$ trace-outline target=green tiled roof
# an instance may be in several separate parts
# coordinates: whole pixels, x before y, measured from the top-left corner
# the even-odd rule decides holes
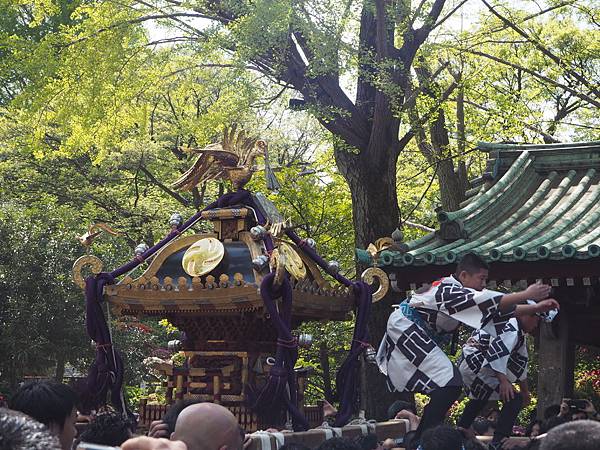
[[[495,144],[481,143],[478,148],[490,154],[486,171],[483,176],[473,181],[466,200],[456,212],[439,211],[437,215],[440,225],[436,231],[416,240],[400,245],[401,251],[385,250],[378,255],[377,266],[443,265],[453,263],[464,253],[476,252],[489,261],[511,262],[515,261],[552,259],[557,260],[570,258],[585,259],[600,256],[600,142],[539,145]]]

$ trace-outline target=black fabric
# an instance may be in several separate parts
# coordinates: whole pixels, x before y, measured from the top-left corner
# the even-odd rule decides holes
[[[497,442],[512,434],[512,429],[519,413],[522,407],[523,399],[520,393],[515,392],[514,398],[508,402],[504,402],[500,414],[496,427],[493,440]],[[469,428],[475,419],[487,404],[487,400],[470,399],[467,404],[457,424],[458,427]]]
[[[512,429],[516,421],[518,415],[522,407],[523,401],[522,395],[519,393],[515,393],[514,398],[508,402],[504,402],[503,406],[501,410],[494,436],[494,441],[499,441],[505,437],[512,435]]]
[[[461,387],[453,386],[447,386],[436,389],[429,394],[430,400],[425,408],[415,437],[417,441],[425,430],[440,425],[443,421],[446,414],[452,405],[459,397],[462,391]]]
[[[457,427],[465,428],[466,429],[470,427],[475,419],[487,404],[487,400],[469,399],[457,423]]]

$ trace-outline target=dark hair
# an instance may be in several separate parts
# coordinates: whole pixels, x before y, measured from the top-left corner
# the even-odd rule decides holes
[[[530,437],[531,434],[533,430],[533,428],[536,424],[539,425],[540,429],[540,434],[543,427],[543,422],[540,420],[535,420],[531,422],[530,422],[526,429],[525,436]]]
[[[400,400],[396,400],[396,401],[392,403],[388,409],[388,419],[394,419],[397,413],[403,410],[406,410],[416,414],[416,410],[412,403],[405,401]]]
[[[461,450],[463,445],[463,439],[462,435],[458,430],[446,425],[443,425],[428,429],[423,434],[420,441],[420,445],[423,450]]]
[[[355,443],[363,450],[375,450],[378,446],[378,440],[377,435],[370,433],[366,435],[355,437]]]
[[[310,448],[305,445],[301,443],[295,442],[291,442],[283,445],[278,449],[281,450],[310,450]]]
[[[553,416],[543,422],[542,430],[544,433],[547,432],[552,429],[569,421],[569,419],[564,417],[558,416]]]
[[[550,417],[557,416],[560,412],[560,405],[558,404],[554,404],[549,406],[544,409],[544,419],[549,419]]]
[[[20,412],[9,410],[4,408],[0,408],[0,450],[61,450],[61,446],[57,438],[42,424]]]
[[[327,440],[321,443],[317,448],[317,450],[361,450],[357,444],[350,440],[346,438],[335,437]]]
[[[177,419],[180,413],[187,407],[195,404],[202,403],[202,401],[197,399],[191,398],[180,400],[171,405],[161,420],[167,425],[169,435],[174,432]]]
[[[23,412],[45,425],[58,424],[62,431],[65,421],[71,414],[77,403],[78,398],[75,392],[70,386],[50,380],[38,380],[24,383],[15,393],[12,397],[9,403],[9,407],[14,410]]]
[[[500,410],[496,407],[492,407],[486,412],[485,416],[486,420],[492,413],[497,413],[499,417],[500,413]],[[496,427],[496,421],[494,420],[488,419],[492,424],[492,426]]]
[[[476,439],[464,439],[464,441],[463,446],[464,450],[486,450],[486,446],[484,446],[481,442]]]
[[[525,450],[539,450],[541,445],[542,441],[541,439],[534,439],[529,442],[529,443],[525,448]]]
[[[133,427],[129,418],[124,418],[121,412],[111,411],[98,414],[81,435],[80,440],[84,442],[92,443],[110,446],[119,446],[124,442],[131,437]]]
[[[489,428],[495,428],[495,424],[491,421],[486,418],[480,416],[475,418],[473,422],[472,427],[476,434],[478,435],[482,435],[487,432]]]
[[[489,266],[481,257],[474,253],[468,253],[463,255],[457,265],[455,276],[458,277],[463,270],[472,275],[482,270],[489,270]]]
[[[600,423],[588,420],[581,420],[565,423],[552,429],[544,439],[540,446],[540,450],[597,450],[600,446]]]

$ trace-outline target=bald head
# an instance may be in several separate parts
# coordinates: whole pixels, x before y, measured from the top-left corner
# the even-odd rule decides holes
[[[219,405],[211,403],[202,403],[189,406],[182,410],[177,419],[174,432],[171,436],[171,440],[180,440],[186,443],[189,450],[241,450],[243,440],[239,425],[234,415],[227,409]]]

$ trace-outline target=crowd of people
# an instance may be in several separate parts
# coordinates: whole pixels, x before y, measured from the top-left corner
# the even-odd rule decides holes
[[[182,400],[173,404],[162,419],[153,422],[146,436],[137,436],[134,417],[111,409],[102,410],[93,415],[82,433],[77,434],[77,396],[70,386],[52,381],[31,381],[22,385],[10,400],[7,408],[0,408],[0,450],[102,450],[97,446],[119,447],[124,450],[245,450],[251,442],[251,435],[246,435],[233,414],[226,408],[217,404],[192,400]],[[532,420],[526,431],[527,440],[504,441],[502,449],[572,450],[600,449],[600,426],[599,417],[591,401],[565,402],[545,409],[544,420]],[[418,450],[485,450],[487,446],[480,436],[493,437],[501,416],[501,410],[491,409],[483,416],[477,416],[469,428],[440,425],[425,430],[420,437]],[[322,442],[315,450],[392,450],[405,448],[404,438],[410,435],[394,436],[380,442],[375,434],[369,434],[353,439],[337,437]],[[409,431],[418,429],[422,419],[410,402],[395,401],[388,410],[390,419],[407,419]],[[302,444],[291,442],[283,445],[279,450],[312,450]]]

